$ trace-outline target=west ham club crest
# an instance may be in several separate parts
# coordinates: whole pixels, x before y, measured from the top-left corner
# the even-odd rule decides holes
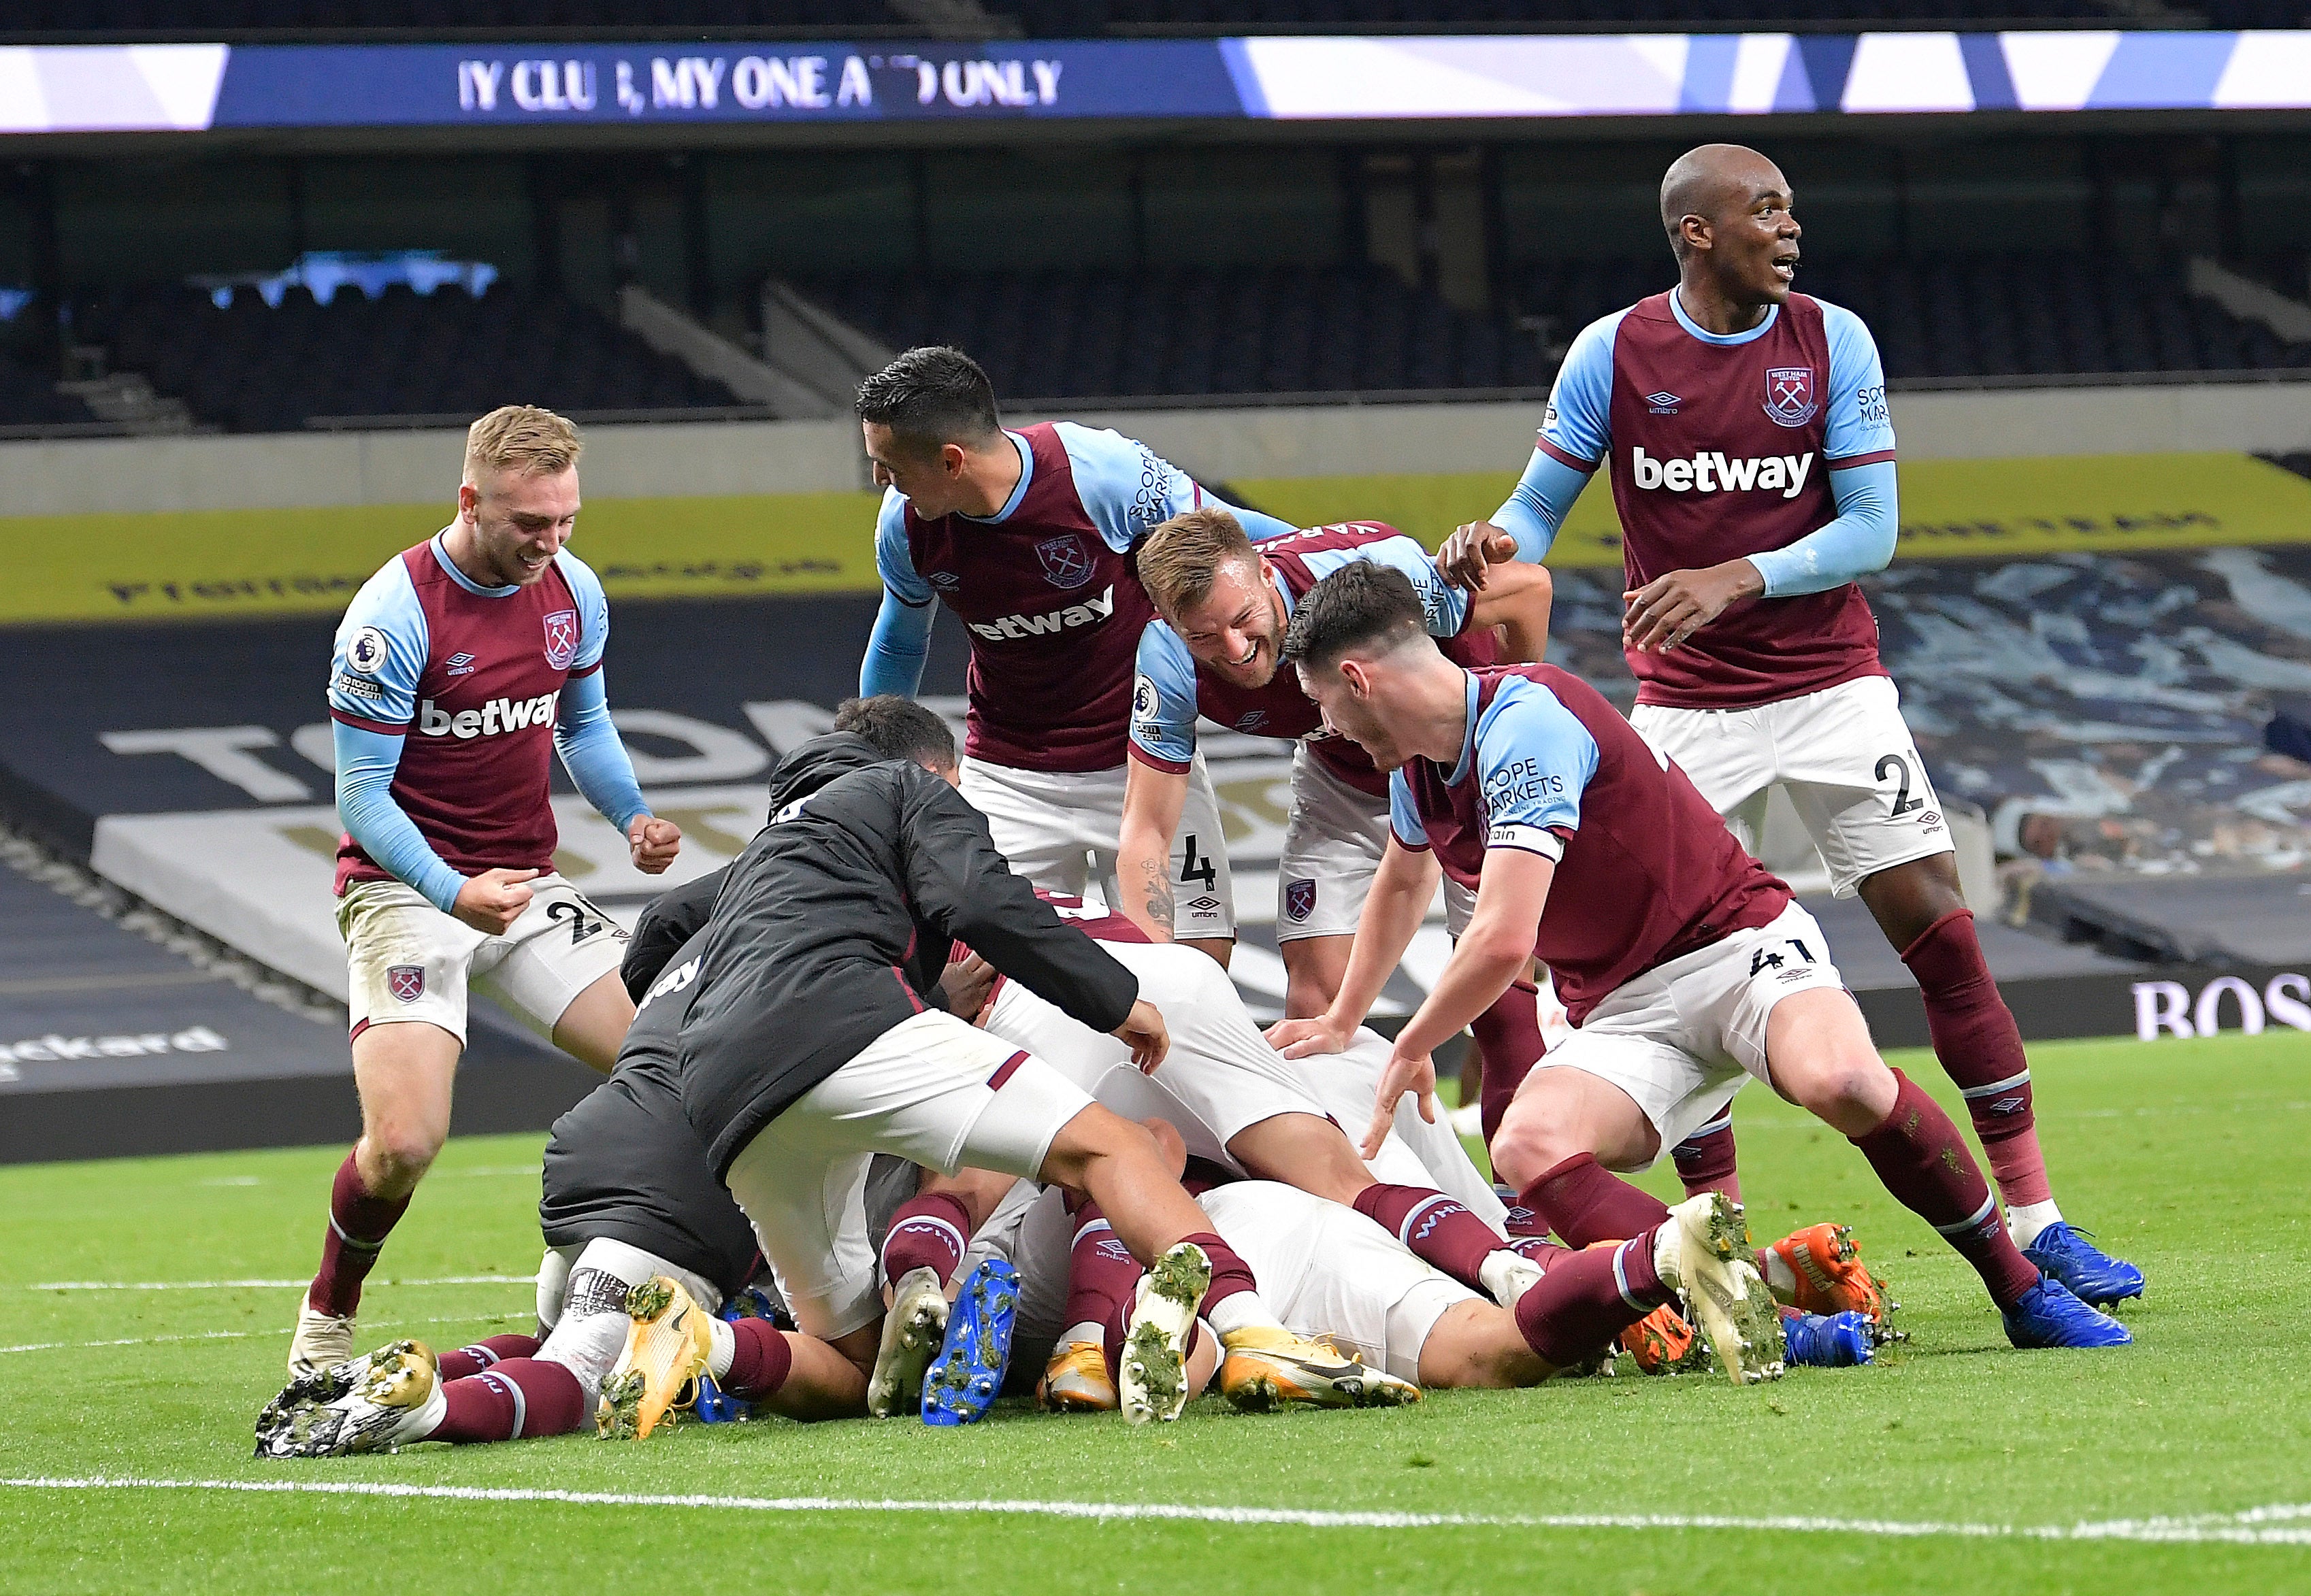
[[[1284,908],[1287,917],[1295,924],[1306,923],[1315,908],[1317,882],[1312,879],[1295,879],[1286,882]]]
[[[1082,585],[1093,575],[1094,564],[1092,554],[1078,535],[1068,534],[1044,540],[1035,546],[1047,581],[1059,589],[1071,589]]]
[[[1786,428],[1800,428],[1811,421],[1819,409],[1812,368],[1770,368],[1766,374],[1766,413],[1775,423]]]
[[[545,658],[550,667],[556,670],[566,670],[573,660],[578,648],[579,630],[577,612],[573,610],[563,610],[548,613],[544,618]]]
[[[389,967],[387,973],[388,988],[394,997],[405,1004],[414,1002],[423,995],[425,985],[425,974],[423,965],[397,965]]]

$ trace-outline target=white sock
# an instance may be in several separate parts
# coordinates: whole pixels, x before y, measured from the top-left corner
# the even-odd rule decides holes
[[[1245,1290],[1235,1293],[1208,1309],[1206,1318],[1223,1340],[1243,1331],[1269,1330],[1284,1331],[1286,1327],[1273,1314],[1255,1291]]]
[[[1506,1249],[1495,1249],[1481,1262],[1478,1272],[1479,1286],[1501,1306],[1513,1307],[1515,1300],[1542,1272],[1537,1264],[1521,1254]]]
[[[2062,1221],[2062,1215],[2056,1203],[2050,1199],[2041,1202],[2010,1207],[2008,1213],[2008,1227],[2010,1237],[2018,1247],[2027,1247],[2034,1242],[2040,1232],[2048,1226]]]
[[[1070,1326],[1060,1336],[1058,1345],[1061,1349],[1074,1344],[1086,1344],[1097,1348],[1103,1348],[1105,1331],[1098,1322],[1084,1321]]]
[[[1759,1254],[1764,1261],[1764,1276],[1769,1291],[1780,1303],[1793,1303],[1798,1286],[1796,1274],[1785,1258],[1776,1249],[1762,1249]]]
[[[1656,1273],[1663,1285],[1673,1290],[1682,1290],[1684,1287],[1680,1265],[1681,1256],[1681,1228],[1673,1218],[1657,1227],[1653,1246],[1653,1262]]]
[[[708,1375],[719,1382],[727,1376],[735,1357],[735,1334],[732,1325],[716,1316],[709,1321],[711,1346],[708,1365]]]

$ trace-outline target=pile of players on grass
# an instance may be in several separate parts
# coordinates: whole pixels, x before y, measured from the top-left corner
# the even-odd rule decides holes
[[[1398,1405],[1430,1388],[1525,1385],[1612,1364],[1769,1381],[1791,1364],[1860,1365],[1891,1334],[1892,1303],[1835,1222],[1756,1245],[1739,1206],[1731,1105],[1753,1079],[1836,1129],[1889,1192],[1973,1266],[2017,1349],[2120,1347],[2131,1335],[2104,1307],[2141,1294],[2142,1274],[2063,1222],[2037,1141],[2028,1060],[1958,893],[1949,836],[1853,579],[1891,558],[1897,512],[1893,434],[1874,344],[1852,313],[1790,291],[1801,236],[1785,178],[1755,151],[1705,145],[1669,169],[1661,204],[1680,285],[1592,325],[1573,343],[1516,493],[1435,554],[1379,522],[1301,528],[1223,506],[1142,443],[1064,421],[1005,429],[983,371],[958,350],[912,349],[860,387],[861,440],[885,492],[876,544],[885,595],[852,701],[772,772],[761,830],[735,860],[651,903],[630,940],[553,868],[552,755],[653,872],[676,862],[680,829],[648,811],[606,707],[602,587],[572,552],[580,439],[562,417],[512,405],[474,424],[454,522],[379,571],[340,625],[329,693],[337,743],[341,900],[364,1134],[336,1175],[321,1267],[300,1307],[287,1385],[258,1418],[259,1455],[312,1455],[568,1432],[648,1436],[674,1413],[980,1419],[1007,1390],[1053,1410],[1164,1422],[1208,1387],[1239,1408]],[[537,1328],[440,1356],[412,1341],[354,1356],[360,1286],[440,1143],[473,984],[610,1074],[556,1125],[545,1158]],[[1939,1061],[1958,1086],[2007,1211],[1951,1117],[1877,1054],[1819,925],[1748,849],[1773,786],[1786,789],[1841,894],[1858,895],[1918,980]],[[1295,743],[1276,906],[1288,1016],[1262,1035],[1226,976],[1235,905],[1222,820],[1195,742],[1199,721]],[[1624,533],[1633,716],[1548,663],[1549,542],[1590,473],[1608,460]],[[1432,1053],[1465,1028],[1481,1062],[1480,1126],[1497,1189],[1437,1115]],[[971,634],[966,745],[912,698],[940,608]],[[1365,1026],[1441,889],[1452,953],[1392,1039]],[[1672,1208],[1618,1177],[1669,1153],[1688,1193]]]

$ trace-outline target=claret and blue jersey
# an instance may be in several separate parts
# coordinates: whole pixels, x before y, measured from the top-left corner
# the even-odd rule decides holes
[[[1536,932],[1535,955],[1548,966],[1573,1023],[1578,1025],[1606,994],[1635,976],[1743,929],[1766,924],[1790,901],[1787,888],[1748,854],[1681,771],[1650,748],[1614,707],[1578,677],[1554,665],[1529,664],[1466,672],[1466,726],[1459,756],[1450,767],[1416,757],[1390,778],[1391,829],[1397,846],[1432,851],[1452,879],[1478,890],[1489,853],[1514,849],[1554,861],[1556,872]]]
[[[1890,559],[1897,527],[1895,441],[1879,357],[1865,325],[1853,312],[1795,293],[1743,334],[1714,334],[1696,325],[1672,291],[1600,319],[1576,336],[1556,382],[1526,476],[1496,519],[1517,539],[1522,558],[1539,559],[1591,473],[1609,461],[1631,590],[1670,571],[1749,558],[1765,580],[1765,597],[1737,603],[1673,650],[1628,654],[1644,703],[1696,707],[1747,707],[1819,690],[1863,675],[1879,674],[1876,624],[1853,578]]]
[[[1295,672],[1285,666],[1261,689],[1242,689],[1199,669],[1186,646],[1169,624],[1158,618],[1148,624],[1139,638],[1130,725],[1131,757],[1156,769],[1183,773],[1195,754],[1199,715],[1243,733],[1280,739],[1310,738],[1312,750],[1346,781],[1378,797],[1384,782],[1358,747],[1323,731],[1320,709],[1300,689]],[[1294,533],[1262,542],[1260,551],[1270,560],[1287,621],[1298,600],[1327,575],[1358,560],[1402,570],[1420,595],[1429,633],[1441,639],[1458,638],[1469,622],[1469,594],[1441,576],[1432,558],[1415,540],[1382,523],[1350,523]]]
[[[1110,770],[1123,763],[1136,642],[1153,612],[1136,573],[1132,554],[1147,533],[1166,519],[1212,501],[1190,478],[1143,444],[1110,431],[1058,421],[1007,432],[1020,458],[1021,478],[1007,502],[989,517],[952,515],[927,521],[896,489],[886,491],[877,523],[876,558],[885,594],[861,672],[860,693],[914,693],[920,684],[936,602],[953,611],[972,633],[967,754],[1007,767],[1060,772]],[[1237,516],[1255,539],[1292,530],[1271,517],[1240,510]]]
[[[340,844],[337,891],[356,881],[400,879],[448,912],[466,875],[492,868],[551,870],[557,833],[550,802],[549,762],[557,745],[586,798],[623,830],[645,809],[625,751],[609,718],[600,668],[608,632],[607,603],[597,575],[565,548],[535,584],[485,588],[458,568],[440,534],[388,561],[358,592],[337,629],[327,696],[336,734],[338,806],[348,830]]]

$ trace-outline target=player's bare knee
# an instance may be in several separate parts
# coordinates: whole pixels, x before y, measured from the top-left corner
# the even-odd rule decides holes
[[[1562,1119],[1521,1101],[1512,1102],[1487,1150],[1495,1170],[1510,1184],[1522,1191],[1565,1159],[1594,1150],[1585,1140],[1574,1134]]]
[[[408,1191],[421,1180],[441,1149],[446,1134],[429,1126],[387,1121],[369,1128],[362,1140],[367,1157],[361,1160],[367,1182],[379,1196]]]
[[[1861,1134],[1885,1118],[1898,1089],[1890,1071],[1872,1050],[1842,1050],[1818,1061],[1811,1062],[1785,1084],[1792,1101],[1848,1134]]]

